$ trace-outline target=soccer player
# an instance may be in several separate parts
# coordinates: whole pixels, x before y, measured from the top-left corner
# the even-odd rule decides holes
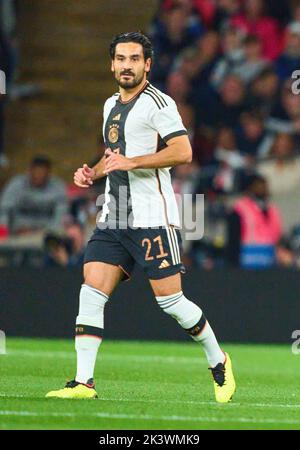
[[[74,173],[74,181],[77,186],[87,189],[97,179],[106,176],[105,202],[96,228],[87,246],[84,264],[84,278],[79,297],[79,313],[76,320],[76,330],[75,345],[77,353],[77,372],[74,380],[67,383],[63,389],[49,392],[45,397],[72,398],[97,398],[93,376],[97,353],[103,337],[105,304],[120,281],[129,278],[135,262],[145,270],[159,307],[167,314],[174,318],[192,339],[203,346],[212,374],[216,400],[223,403],[230,402],[235,390],[235,382],[229,355],[221,350],[211,327],[199,306],[184,296],[181,284],[181,273],[184,269],[180,257],[180,250],[179,215],[169,173],[170,167],[184,163],[191,163],[192,152],[188,137],[175,103],[170,97],[157,89],[147,81],[153,58],[152,44],[148,38],[139,32],[131,32],[116,36],[110,45],[111,69],[119,86],[119,92],[109,97],[104,106],[103,136],[106,148],[105,155],[92,169],[85,164]]]

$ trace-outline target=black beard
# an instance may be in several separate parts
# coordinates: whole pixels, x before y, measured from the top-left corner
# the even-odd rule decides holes
[[[119,86],[125,90],[129,90],[134,88],[138,86],[142,81],[143,80],[143,76],[139,77],[141,78],[134,78],[131,80],[123,81],[122,82],[120,77],[120,79],[116,79]]]

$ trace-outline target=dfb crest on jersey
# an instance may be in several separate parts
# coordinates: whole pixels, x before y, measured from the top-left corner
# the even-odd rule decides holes
[[[118,130],[119,126],[118,124],[114,124],[110,126],[109,134],[108,135],[109,140],[111,143],[115,143],[117,142],[119,137],[119,133]]]

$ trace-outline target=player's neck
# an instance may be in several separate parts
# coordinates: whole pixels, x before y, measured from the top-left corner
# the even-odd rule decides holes
[[[141,91],[142,91],[146,83],[148,84],[148,82],[145,77],[140,84],[135,87],[131,89],[124,89],[121,87],[119,88],[120,94],[120,98],[122,102],[128,102],[132,99]]]

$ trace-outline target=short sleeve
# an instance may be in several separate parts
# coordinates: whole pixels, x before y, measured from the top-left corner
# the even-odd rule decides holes
[[[155,108],[151,116],[151,124],[156,131],[158,132],[162,139],[166,142],[170,139],[177,136],[186,135],[187,131],[182,122],[182,120],[177,108],[176,103],[170,98],[166,101],[164,106],[156,107]]]

